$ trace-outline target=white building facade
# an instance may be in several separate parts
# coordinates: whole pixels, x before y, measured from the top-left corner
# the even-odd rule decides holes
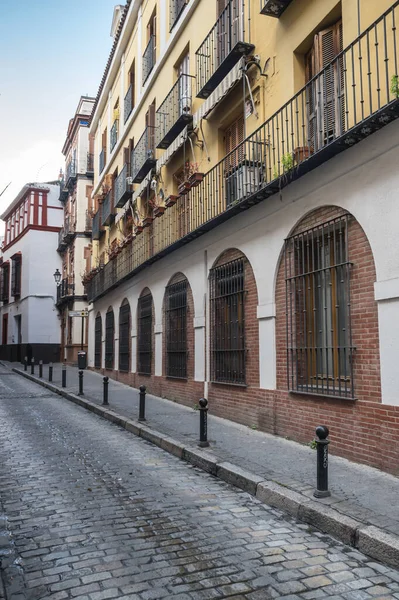
[[[5,227],[0,274],[1,310],[1,359],[21,362],[25,356],[46,362],[58,361],[60,357],[60,346],[59,342],[60,322],[56,305],[56,287],[54,279],[54,272],[61,267],[61,261],[57,251],[58,236],[63,220],[62,206],[59,200],[59,185],[52,183],[34,183],[25,185],[11,204],[0,217],[5,223]]]

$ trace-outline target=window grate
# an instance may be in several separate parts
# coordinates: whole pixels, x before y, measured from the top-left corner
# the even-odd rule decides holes
[[[119,371],[130,372],[130,306],[126,303],[120,307],[119,316]]]
[[[152,349],[152,296],[150,293],[139,298],[138,303],[138,338],[137,342],[138,348],[138,373],[147,375],[151,375]]]
[[[350,278],[351,264],[348,257],[348,223],[349,215],[346,214],[291,237],[285,241],[285,264],[287,331],[287,370],[289,390],[312,394],[318,394],[354,398],[353,358],[350,306]]]
[[[101,359],[102,327],[102,319],[100,315],[98,315],[95,320],[95,368],[101,368]]]
[[[187,282],[184,280],[167,286],[166,291],[166,307],[165,311],[166,315],[166,376],[184,379],[187,377]]]
[[[11,295],[15,298],[20,297],[21,293],[21,277],[22,259],[22,255],[17,255],[12,257],[12,261],[11,284]]]
[[[114,369],[114,314],[112,310],[111,310],[106,313],[105,332],[105,369]]]
[[[10,267],[9,263],[4,263],[2,266],[1,297],[1,301],[5,304],[9,302],[10,284]]]
[[[212,269],[210,273],[211,330],[211,376],[213,381],[234,384],[245,384],[245,314],[244,259],[237,259]]]

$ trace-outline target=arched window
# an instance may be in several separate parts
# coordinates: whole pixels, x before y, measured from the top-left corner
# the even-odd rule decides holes
[[[238,258],[212,268],[210,272],[211,333],[211,375],[212,381],[217,382],[237,384],[245,384],[246,380],[245,365],[245,322],[244,307],[245,301],[244,258]]]
[[[106,314],[105,331],[105,369],[114,369],[114,313],[112,309],[113,308],[109,308]]]
[[[137,317],[138,321],[137,352],[137,365],[138,373],[149,375],[151,374],[152,352],[152,294],[149,292],[140,297],[138,301],[138,313]]]
[[[95,368],[101,368],[101,357],[102,335],[102,319],[100,314],[98,314],[95,319],[95,352],[94,350],[95,355],[94,364]]]
[[[166,342],[166,373],[167,377],[182,378],[187,378],[187,281],[183,280],[166,286],[165,297]]]
[[[130,314],[130,307],[129,302],[125,299],[122,304],[119,311],[119,370],[125,372],[130,372],[130,325],[131,321]]]

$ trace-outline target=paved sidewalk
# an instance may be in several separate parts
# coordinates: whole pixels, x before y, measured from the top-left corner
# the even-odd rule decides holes
[[[220,461],[228,461],[259,476],[310,497],[313,495],[316,475],[316,452],[308,447],[279,437],[263,433],[212,415],[210,406],[208,422],[208,438],[210,442],[210,449]],[[367,524],[374,525],[399,536],[399,478],[390,475],[373,468],[357,464],[330,454],[329,474],[332,497],[317,502],[330,505],[339,512]],[[164,399],[147,394],[146,411],[146,425],[186,445],[197,446],[200,416],[197,411]],[[138,390],[109,379],[109,402],[111,410],[126,417],[138,419]],[[84,397],[97,404],[102,404],[102,375],[89,371],[84,371]],[[78,368],[67,366],[67,390],[76,394],[78,390]],[[57,363],[54,367],[53,384],[61,386],[61,365]],[[48,380],[48,367],[44,366],[44,379]],[[20,367],[14,363],[8,363],[9,367]],[[37,365],[34,374],[39,374]],[[333,430],[331,436],[333,448]]]

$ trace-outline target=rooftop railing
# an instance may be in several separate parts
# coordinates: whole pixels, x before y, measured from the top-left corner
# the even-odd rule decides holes
[[[309,81],[305,86],[212,169],[185,196],[181,198],[137,237],[91,281],[88,287],[88,296],[91,301],[104,294],[109,289],[162,257],[279,191],[287,185],[395,120],[399,117],[399,50],[397,29],[399,0],[393,6]],[[325,93],[326,89],[334,91],[330,94]]]
[[[156,119],[155,142],[157,148],[168,148],[177,136],[188,124],[192,123],[193,118],[192,111],[192,82],[194,77],[182,73],[160,106],[156,113]]]
[[[249,26],[248,9],[245,4],[244,0],[229,0],[213,27],[196,52],[197,97],[206,98],[210,95],[243,55],[249,54],[254,48],[249,39]]]

